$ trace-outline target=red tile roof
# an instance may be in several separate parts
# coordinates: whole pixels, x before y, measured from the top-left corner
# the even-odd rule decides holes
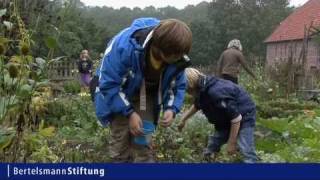
[[[306,26],[308,28],[311,24],[311,22],[313,22],[313,26],[317,27],[320,26],[320,0],[310,0],[302,6],[296,9],[293,13],[280,23],[280,24],[276,29],[265,41],[266,43],[283,41],[292,40],[296,40],[303,39],[304,37],[304,30]]]

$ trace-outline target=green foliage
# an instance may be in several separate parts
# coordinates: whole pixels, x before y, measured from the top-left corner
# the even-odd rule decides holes
[[[0,150],[3,151],[5,150],[5,148],[9,147],[11,144],[15,135],[15,130],[11,129],[13,128],[3,129],[1,127],[0,132]]]
[[[81,89],[80,83],[77,81],[69,81],[65,83],[64,84],[64,89],[66,93],[71,93],[73,94],[80,93]]]
[[[47,37],[45,40],[45,42],[46,46],[50,49],[54,49],[57,48],[58,44],[55,38],[51,37]]]
[[[7,10],[5,9],[0,9],[0,17],[1,17],[6,14]]]
[[[207,17],[197,21],[192,21],[191,26],[194,37],[192,53],[191,54],[193,59],[195,59],[196,64],[212,64],[216,62],[229,41],[235,38],[240,39],[244,48],[244,52],[249,62],[254,62],[258,59],[264,59],[265,55],[265,46],[263,42],[271,33],[274,29],[284,18],[288,16],[292,9],[288,7],[288,0],[270,1],[242,0],[238,1],[232,0],[219,0],[210,2],[208,9],[208,15]]]
[[[154,140],[157,160],[161,162],[185,162],[183,163],[190,162],[188,163],[195,162],[204,162],[202,154],[207,142],[207,136],[213,132],[213,126],[210,126],[204,116],[198,113],[191,121],[190,120],[181,134],[176,127],[179,122],[179,116],[175,123],[172,127],[168,128],[159,127],[155,135]]]
[[[264,119],[258,122],[261,127],[269,129],[273,133],[269,133],[269,136],[257,141],[257,149],[261,150],[268,153],[272,153],[282,157],[284,161],[291,162],[315,162],[319,161],[319,152],[318,148],[320,144],[319,143],[319,117],[312,116],[300,115],[294,118],[280,118]]]
[[[105,41],[101,41],[101,38],[104,39],[108,38],[108,33],[106,28],[98,27],[98,23],[93,23],[93,21],[84,14],[86,9],[79,0],[66,1],[58,0],[50,1],[52,0],[35,0],[33,1],[26,1],[18,3],[22,18],[25,22],[27,27],[31,33],[31,36],[35,43],[33,45],[32,49],[37,55],[42,57],[67,56],[75,58],[78,57],[79,52],[83,49],[89,49],[92,55],[96,56],[105,49]]]
[[[40,125],[39,131],[33,132],[28,131],[23,141],[24,146],[21,150],[22,158],[15,161],[40,162],[110,162],[110,158],[106,150],[110,136],[110,130],[98,126],[89,96],[61,96],[49,102],[47,115],[43,118],[45,119]],[[315,162],[319,161],[319,138],[318,138],[320,122],[319,112],[311,110],[304,112],[300,112],[298,116],[284,117],[263,118],[258,117],[256,136],[256,146],[259,156],[263,162]],[[208,162],[203,159],[202,153],[207,143],[207,136],[214,132],[214,127],[208,123],[205,117],[201,114],[196,114],[181,133],[177,129],[180,117],[179,115],[171,128],[158,127],[154,139],[154,148],[157,161],[162,162],[181,162],[185,163],[198,162]],[[219,162],[239,162],[240,156],[229,157],[226,153],[224,146],[221,153],[216,160]],[[5,139],[1,142],[11,143]]]
[[[320,34],[318,34],[314,37],[314,41],[320,46]]]
[[[30,48],[31,41],[29,31],[25,29],[25,25],[21,18],[15,2],[10,5],[10,11],[13,11],[12,17],[13,26],[17,27],[16,32],[13,33],[8,30],[0,33],[1,43],[6,46],[6,53],[1,53],[0,58],[0,108],[0,127],[1,131],[0,135],[1,153],[0,158],[2,162],[25,162],[27,158],[31,156],[35,158],[35,161],[46,162],[56,161],[56,158],[48,147],[48,143],[46,138],[50,138],[54,136],[54,127],[43,127],[39,128],[39,123],[47,110],[45,106],[48,100],[51,96],[46,77],[48,64],[49,61],[39,58],[35,58],[31,55]]]
[[[45,137],[52,137],[54,134],[55,128],[53,127],[49,127],[47,128],[41,129],[39,130],[39,134]]]
[[[70,57],[78,55],[81,50],[84,49],[83,45],[81,45],[81,38],[78,36],[73,32],[63,32],[61,35],[61,39],[63,39],[63,41],[59,44],[60,46],[61,52],[62,50],[64,54]]]
[[[288,7],[288,0],[267,1],[243,0],[235,2],[234,0],[219,0],[208,3],[204,2],[194,6],[189,6],[181,10],[171,7],[160,8],[148,7],[144,9],[136,8],[131,10],[127,8],[115,9],[107,7],[86,7],[78,0],[67,1],[55,0],[35,0],[18,3],[0,5],[0,16],[3,20],[0,24],[0,95],[0,158],[1,162],[110,162],[110,158],[106,149],[110,140],[110,130],[98,125],[90,97],[85,93],[78,94],[81,86],[75,81],[67,82],[64,86],[65,92],[53,98],[46,75],[48,64],[63,60],[65,56],[77,58],[79,51],[84,48],[91,50],[92,54],[97,54],[104,51],[106,41],[123,28],[129,25],[135,17],[152,16],[162,19],[169,18],[176,18],[184,20],[192,28],[194,39],[191,55],[195,64],[205,65],[214,63],[230,39],[239,38],[242,42],[249,61],[258,60],[256,70],[258,81],[253,81],[245,74],[241,75],[240,83],[251,94],[257,105],[258,112],[257,125],[255,135],[257,151],[262,162],[320,162],[320,153],[319,149],[320,111],[317,105],[308,102],[304,102],[288,96],[284,99],[285,92],[281,88],[281,84],[268,80],[263,74],[262,61],[264,54],[264,48],[263,41],[279,23],[292,9]],[[156,160],[160,162],[209,162],[203,158],[202,153],[207,144],[208,136],[214,132],[214,126],[209,124],[202,114],[198,113],[188,123],[182,133],[177,131],[180,115],[170,128],[159,127],[153,137]],[[240,162],[240,156],[229,157],[224,146],[216,162]],[[192,103],[192,99],[188,95],[185,101],[187,106]],[[55,59],[46,57],[53,57],[57,55],[61,56]]]
[[[304,110],[310,110],[316,108],[317,104],[309,102],[305,103],[304,103],[297,101],[281,99],[279,97],[279,99],[271,101],[260,102],[257,106],[258,112],[260,117],[264,118],[281,117],[293,117],[298,115],[299,114],[303,113]]]
[[[66,98],[62,97],[57,100],[53,102],[52,106],[48,107],[61,107],[58,109],[53,109],[49,108],[49,111],[47,123],[54,125],[57,129],[55,138],[53,140],[51,148],[55,150],[59,157],[63,157],[62,162],[106,162],[110,161],[108,155],[106,152],[107,141],[110,136],[108,128],[107,130],[99,126],[95,117],[90,98],[86,97],[78,97]]]

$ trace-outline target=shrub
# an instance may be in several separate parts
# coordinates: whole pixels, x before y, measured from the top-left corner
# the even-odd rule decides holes
[[[77,81],[68,81],[64,83],[64,89],[66,93],[68,93],[75,94],[80,93],[81,89],[81,86],[79,82]]]

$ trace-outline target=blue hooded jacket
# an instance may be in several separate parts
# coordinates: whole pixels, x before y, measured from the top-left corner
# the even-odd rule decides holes
[[[103,125],[107,125],[115,114],[120,114],[124,116],[130,115],[134,110],[129,100],[139,91],[144,79],[144,64],[147,44],[152,38],[152,33],[149,33],[142,45],[133,36],[138,30],[149,29],[153,29],[161,22],[154,18],[139,18],[134,21],[130,27],[125,29],[115,36],[108,45],[99,68],[97,70],[96,75],[99,76],[99,87],[96,88],[94,100],[96,109],[96,114],[98,118]],[[174,64],[166,66],[161,76],[159,97],[157,98],[158,104],[156,112],[159,115],[161,107],[165,110],[170,109],[175,113],[179,112],[184,100],[186,85],[186,78],[183,69],[180,69]]]
[[[202,78],[199,83],[200,90],[194,104],[197,109],[202,110],[209,122],[214,123],[216,130],[230,129],[231,125],[231,120],[237,117],[242,114],[241,127],[249,127],[255,126],[255,118],[256,109],[255,104],[252,100],[249,94],[242,88],[238,85],[230,81],[221,79],[214,77],[207,76]]]

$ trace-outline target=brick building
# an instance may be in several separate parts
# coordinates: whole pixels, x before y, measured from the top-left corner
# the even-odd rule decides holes
[[[278,27],[274,31],[265,41],[267,45],[266,62],[267,67],[276,68],[280,63],[285,62],[291,61],[305,71],[302,73],[297,71],[294,75],[296,79],[300,78],[300,81],[303,81],[306,88],[315,88],[315,81],[320,77],[317,77],[320,70],[320,41],[315,39],[319,34],[320,30],[320,0],[310,0],[302,6],[296,9],[292,14],[282,21]],[[303,77],[300,76],[303,74]]]

